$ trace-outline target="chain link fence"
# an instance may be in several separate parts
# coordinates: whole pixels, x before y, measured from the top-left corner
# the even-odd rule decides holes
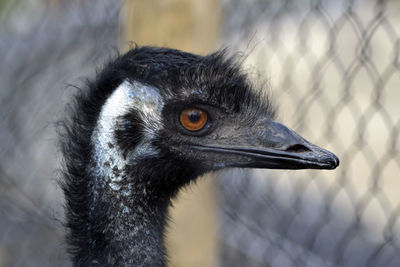
[[[68,96],[76,90],[72,85],[82,84],[82,77],[94,76],[95,71],[94,66],[99,66],[109,57],[117,53],[119,34],[119,2],[105,1],[77,1],[5,0],[0,2],[0,183],[0,267],[19,266],[35,267],[52,266],[71,266],[65,251],[62,204],[64,199],[57,183],[57,168],[60,158],[57,147],[56,122],[61,119]]]
[[[221,209],[221,249],[220,262],[222,266],[400,266],[400,145],[398,141],[400,124],[400,1],[344,0],[333,1],[291,0],[223,0],[224,45],[229,46],[232,51],[243,51],[247,56],[247,68],[259,82],[266,76],[274,99],[280,110],[279,120],[297,131],[311,141],[336,153],[341,159],[341,166],[334,171],[232,171],[221,173],[219,181]],[[0,266],[69,266],[64,246],[62,220],[62,194],[57,188],[55,180],[58,161],[53,123],[59,119],[71,89],[67,84],[79,84],[81,77],[91,77],[94,73],[93,66],[100,65],[109,57],[116,54],[120,33],[120,1],[56,1],[53,10],[63,10],[58,14],[49,15],[46,0],[15,1],[0,1],[0,55],[2,59],[0,77]]]
[[[221,198],[221,266],[400,266],[400,145],[398,141],[400,126],[400,1],[323,1],[319,0],[249,1],[230,0],[224,1],[225,23],[225,42],[235,49],[246,53],[249,69],[268,78],[273,97],[280,110],[279,120],[295,129],[309,140],[336,153],[341,160],[341,165],[334,171],[254,171],[224,174],[220,180]]]

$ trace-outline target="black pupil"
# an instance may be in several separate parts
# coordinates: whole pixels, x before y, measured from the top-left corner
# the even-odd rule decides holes
[[[192,123],[196,123],[200,120],[201,116],[201,113],[198,111],[191,111],[189,114],[189,118]]]

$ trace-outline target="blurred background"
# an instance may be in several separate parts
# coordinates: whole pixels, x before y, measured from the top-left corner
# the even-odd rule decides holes
[[[207,176],[180,194],[171,213],[173,220],[168,230],[167,243],[172,266],[400,266],[400,146],[399,142],[400,120],[400,2],[396,0],[200,0],[0,0],[0,266],[71,266],[65,251],[63,220],[63,195],[57,184],[60,155],[57,148],[56,122],[63,118],[63,112],[72,94],[106,62],[121,52],[127,51],[132,44],[167,46],[205,55],[222,47],[229,47],[229,51],[247,56],[244,67],[257,83],[268,83],[271,95],[279,109],[279,120],[299,132],[309,140],[336,153],[341,158],[341,165],[334,171],[299,171],[231,170]]]

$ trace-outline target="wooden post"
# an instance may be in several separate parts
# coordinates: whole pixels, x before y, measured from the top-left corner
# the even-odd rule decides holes
[[[219,42],[220,30],[220,0],[203,0],[201,1],[191,0],[125,0],[125,36],[127,41],[132,41],[142,45],[151,45],[172,47],[190,52],[202,54],[211,52],[216,49]]]
[[[200,1],[192,0],[125,0],[124,13],[125,25],[124,29],[125,35],[125,49],[129,49],[129,42],[133,42],[141,46],[145,45],[164,46],[200,54],[207,54],[214,51],[219,43],[221,19],[220,0],[204,0]],[[217,226],[215,192],[215,184],[212,177],[204,177],[199,180],[198,184],[183,191],[174,202],[174,208],[170,210],[172,221],[168,230],[167,239],[167,248],[171,266],[216,266],[218,254]]]

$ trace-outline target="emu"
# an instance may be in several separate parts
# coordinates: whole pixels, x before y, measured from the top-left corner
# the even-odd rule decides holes
[[[66,199],[67,241],[74,266],[165,266],[167,261],[163,242],[164,232],[168,217],[167,209],[172,199],[180,189],[204,173],[226,168],[311,169],[335,169],[340,162],[334,154],[307,141],[295,132],[274,120],[275,110],[270,100],[261,97],[241,68],[239,61],[221,51],[205,56],[201,56],[166,48],[136,47],[106,65],[93,81],[88,81],[86,88],[76,94],[64,124],[61,140],[64,163],[62,186]]]

